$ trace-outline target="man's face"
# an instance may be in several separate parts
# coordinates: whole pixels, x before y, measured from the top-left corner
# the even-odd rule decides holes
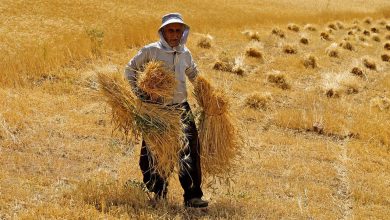
[[[163,36],[166,41],[169,45],[169,46],[174,47],[178,46],[180,42],[184,29],[184,25],[179,23],[171,23],[173,24],[169,24],[163,27]]]

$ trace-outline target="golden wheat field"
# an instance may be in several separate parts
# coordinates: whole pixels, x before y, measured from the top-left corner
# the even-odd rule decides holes
[[[0,0],[0,219],[390,219],[390,2],[386,0],[361,1],[357,0],[322,1],[306,0],[234,0],[156,1],[110,0],[106,1],[78,0]],[[142,176],[138,163],[140,143],[130,144],[119,132],[113,132],[110,109],[98,93],[97,73],[122,73],[126,64],[142,46],[158,39],[157,32],[162,15],[170,12],[180,12],[191,28],[188,46],[202,74],[217,87],[225,90],[232,101],[230,112],[236,119],[244,140],[241,152],[229,182],[213,182],[206,178],[203,185],[204,197],[211,203],[207,209],[187,209],[183,207],[182,192],[177,176],[171,178],[167,203],[151,204],[148,193],[142,189]],[[190,94],[190,103],[196,112],[195,98]],[[190,85],[188,95],[194,90]]]

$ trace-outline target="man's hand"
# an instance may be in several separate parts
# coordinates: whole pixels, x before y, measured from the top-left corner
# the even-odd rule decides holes
[[[152,97],[145,92],[139,88],[138,88],[134,91],[136,95],[141,101],[149,103],[158,104],[163,104],[163,99],[160,97],[156,99],[152,99]]]

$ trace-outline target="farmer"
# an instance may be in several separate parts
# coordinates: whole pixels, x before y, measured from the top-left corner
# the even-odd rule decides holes
[[[177,106],[185,110],[181,117],[185,127],[186,141],[180,154],[180,170],[179,179],[184,192],[184,205],[187,207],[208,207],[208,202],[202,199],[203,194],[201,188],[200,148],[197,131],[191,110],[187,101],[186,82],[186,75],[192,83],[198,75],[197,67],[193,60],[190,52],[185,45],[189,32],[189,26],[183,22],[182,16],[178,13],[170,13],[162,17],[162,24],[158,31],[160,38],[158,42],[152,43],[142,48],[130,61],[127,65],[125,71],[125,75],[138,97],[147,102],[151,98],[138,88],[136,84],[137,76],[137,71],[142,71],[143,65],[153,60],[163,61],[167,67],[174,71],[177,82],[178,83],[172,101],[162,104]],[[166,199],[168,183],[151,165],[155,163],[146,142],[142,141],[141,155],[139,163],[143,174],[143,180],[149,190],[155,193],[155,200]]]

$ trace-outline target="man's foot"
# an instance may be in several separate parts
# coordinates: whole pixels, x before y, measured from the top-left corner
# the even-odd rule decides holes
[[[203,200],[200,198],[193,198],[191,199],[184,202],[184,203],[186,207],[199,208],[207,207],[208,205],[208,201]]]

